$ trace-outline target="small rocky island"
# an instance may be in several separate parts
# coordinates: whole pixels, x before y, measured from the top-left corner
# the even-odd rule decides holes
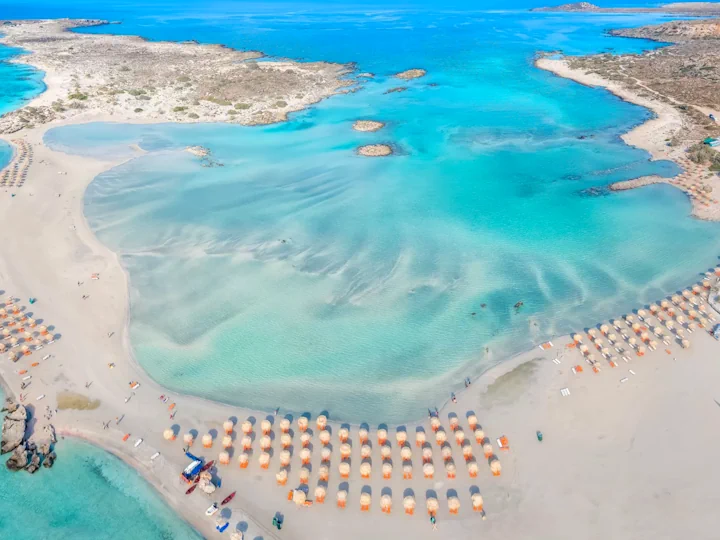
[[[383,122],[371,120],[358,120],[353,123],[353,129],[357,131],[364,132],[374,132],[379,130],[385,126]]]
[[[372,144],[359,147],[357,151],[359,155],[370,157],[384,157],[393,154],[393,150],[392,147],[386,144]]]
[[[395,78],[406,80],[410,80],[419,78],[425,76],[427,72],[426,70],[418,68],[412,68],[414,69],[409,69],[401,72],[394,75]]]
[[[53,448],[56,440],[53,426],[49,424],[45,425],[38,441],[35,440],[35,433],[29,440],[26,435],[28,425],[28,412],[25,406],[7,397],[3,409],[6,413],[2,428],[2,437],[0,443],[0,454],[12,453],[5,466],[12,471],[26,470],[32,474],[38,470],[41,465],[47,468],[52,467],[56,458]]]

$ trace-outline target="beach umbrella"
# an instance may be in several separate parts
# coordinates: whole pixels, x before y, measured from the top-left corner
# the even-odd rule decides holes
[[[52,334],[49,334],[45,335],[45,340],[49,343],[53,341],[54,341],[54,336]]]
[[[11,337],[9,340],[11,347],[15,347],[18,343],[18,339],[15,337]]]
[[[324,461],[329,461],[331,457],[332,452],[330,448],[326,446],[321,449],[321,460]]]
[[[360,467],[360,471],[361,477],[366,479],[370,477],[372,469],[372,465],[369,461],[365,461],[361,463]]]
[[[291,457],[291,453],[290,452],[286,450],[282,450],[279,455],[280,465],[284,467],[289,465],[290,463]]]
[[[224,451],[223,451],[219,453],[219,461],[221,465],[228,465],[230,461],[230,456],[228,452]]]
[[[396,439],[399,446],[403,446],[406,443],[407,439],[407,432],[403,430],[404,431],[397,431],[396,434]]]
[[[690,310],[688,313],[688,317],[691,319],[694,319],[698,317],[698,312],[694,310]]]
[[[436,441],[438,445],[441,445],[447,441],[447,435],[445,431],[444,430],[440,430],[436,432]]]
[[[692,292],[697,295],[698,293],[699,295],[702,291],[702,287],[701,286],[696,284],[692,286]]]
[[[267,435],[263,435],[260,439],[259,444],[261,449],[264,450],[268,450],[271,446],[271,438]]]
[[[304,448],[309,446],[311,439],[311,435],[307,431],[301,433],[300,438],[301,444]]]
[[[8,356],[8,359],[13,362],[15,362],[19,359],[18,358],[15,352],[10,352]]]
[[[400,454],[402,459],[405,460],[410,460],[412,456],[412,451],[410,447],[408,446],[402,446]]]
[[[500,461],[494,456],[489,459],[489,463],[491,471],[494,477],[495,476],[500,476],[502,467],[501,466]]]
[[[0,311],[0,318],[6,318],[7,316],[7,310],[5,308],[1,308]]]
[[[449,422],[451,430],[453,430],[453,431],[457,429],[459,424],[459,419],[457,416],[453,416],[449,418]]]
[[[338,508],[345,508],[346,506],[347,499],[348,493],[346,490],[339,490],[336,495]]]
[[[326,488],[323,486],[317,486],[314,491],[315,501],[315,503],[322,504],[324,503],[326,496]]]
[[[223,424],[223,428],[225,433],[228,434],[232,433],[232,432],[234,428],[234,423],[230,420],[225,420]]]
[[[645,354],[646,348],[643,346],[639,346],[637,349],[637,354],[638,356],[642,356]]]
[[[282,433],[286,433],[289,431],[290,427],[290,420],[286,418],[280,419],[279,426]]]
[[[697,326],[696,324],[691,322],[687,325],[688,331],[692,332],[693,331],[695,330]]]
[[[239,467],[244,469],[248,467],[249,461],[249,455],[246,453],[241,453],[238,458]]]
[[[413,515],[416,505],[415,497],[411,495],[406,495],[403,500],[403,506],[405,510],[405,513],[409,515]]]
[[[391,448],[389,445],[385,445],[381,447],[381,455],[383,459],[389,459],[391,455]]]
[[[473,505],[473,510],[477,512],[481,512],[483,509],[483,500],[482,496],[478,493],[474,493],[471,495],[472,507]]]
[[[698,308],[699,312],[703,313],[703,314],[707,313],[707,309],[706,306],[701,304]]]
[[[620,320],[616,319],[612,321],[611,320],[611,324],[618,330],[620,330]]]
[[[677,328],[676,331],[677,336],[682,337],[684,334],[684,329],[682,328]]]
[[[372,450],[370,446],[366,444],[361,446],[361,457],[364,458],[368,458],[371,456],[371,452]]]
[[[391,478],[392,470],[392,465],[389,461],[385,461],[382,465],[382,471],[384,480],[385,479],[389,479]]]
[[[628,339],[628,343],[632,348],[636,347],[637,341],[635,338],[630,338]]]
[[[340,451],[342,459],[343,458],[347,458],[351,455],[351,451],[352,447],[347,443],[342,443],[340,447]]]
[[[469,460],[473,457],[473,453],[472,448],[470,444],[468,444],[463,447],[463,455],[465,460],[467,461]]]
[[[650,305],[649,309],[652,314],[656,314],[659,310],[660,309],[658,305],[657,304],[653,304],[651,305]]]
[[[674,327],[674,322],[671,320],[667,320],[669,321],[665,321],[665,326],[670,330],[672,330]]]
[[[265,435],[269,434],[272,428],[272,423],[268,420],[266,419],[261,421],[261,425],[260,423],[262,433]]]
[[[292,444],[292,438],[289,433],[282,433],[280,437],[281,444],[283,448],[287,448],[291,446]]]
[[[640,318],[644,318],[647,314],[647,313],[645,310],[641,309],[640,308],[637,312],[638,317]]]
[[[251,448],[252,444],[252,438],[249,436],[243,436],[241,442],[241,444],[244,450],[248,450]]]
[[[287,469],[283,468],[277,473],[276,474],[276,480],[278,485],[282,486],[286,485],[288,477],[288,474]]]
[[[186,446],[190,447],[193,445],[194,441],[194,436],[190,433],[186,433],[183,437],[183,441]]]
[[[589,354],[587,357],[588,362],[592,363],[591,364],[595,362],[595,356],[593,354]]]
[[[252,424],[248,419],[241,424],[241,429],[244,434],[248,435],[253,432],[252,425]]]
[[[348,440],[349,436],[349,430],[346,428],[341,428],[338,432],[338,436],[341,443],[345,443]]]
[[[365,428],[360,428],[358,432],[358,436],[361,443],[362,444],[366,443],[368,439],[368,434],[369,436],[368,430]]]
[[[320,431],[319,436],[318,434],[319,439],[324,446],[326,446],[330,443],[331,437],[330,432],[326,430],[322,430],[324,431]]]
[[[682,291],[682,296],[687,299],[688,299],[692,296],[692,292],[686,289]]]
[[[482,442],[485,438],[485,434],[483,430],[481,429],[475,429],[474,434],[475,439],[477,443],[482,443]]]
[[[270,457],[269,453],[265,452],[263,452],[259,455],[258,459],[259,465],[260,463],[261,468],[266,469],[269,467]]]
[[[576,334],[573,335],[573,341],[577,344],[581,343],[582,341],[582,337],[581,335],[576,333]]]
[[[640,335],[641,340],[647,342],[649,339],[649,333],[647,332],[642,332]]]
[[[379,428],[377,432],[378,444],[382,445],[386,442],[388,434],[386,429],[382,428]]]
[[[232,441],[233,443],[232,437],[228,435],[225,435],[222,440],[222,444],[223,448],[228,448],[232,446]]]
[[[626,315],[624,317],[626,324],[631,325],[634,321],[634,316],[630,314]]]
[[[211,435],[209,434],[205,434],[202,438],[202,443],[204,448],[211,448],[213,443],[213,439]]]
[[[465,439],[465,435],[463,430],[458,428],[455,432],[455,438],[458,445],[461,445]]]
[[[591,338],[595,338],[597,335],[597,330],[594,328],[590,328],[587,333]]]
[[[683,339],[681,342],[681,346],[686,349],[690,347],[690,343],[687,339]]]
[[[607,334],[609,330],[609,326],[607,324],[603,324],[600,326],[600,330],[602,334],[607,335]]]
[[[432,449],[429,445],[422,448],[422,455],[423,461],[431,461],[432,459]]]
[[[164,439],[168,441],[174,441],[176,437],[174,430],[170,428],[164,430],[163,435]]]
[[[483,444],[483,449],[485,457],[488,458],[493,455],[493,449],[492,444],[488,441]]]
[[[40,325],[39,330],[42,335],[44,335],[48,334],[48,330],[46,326],[41,326]]]
[[[307,484],[309,480],[310,472],[310,470],[306,467],[301,467],[300,471],[299,472],[299,482],[302,484]]]
[[[444,445],[441,450],[441,454],[444,460],[446,461],[451,459],[452,457],[452,450],[450,446],[448,445]]]
[[[404,462],[403,465],[403,479],[412,479],[412,470],[413,470],[411,462]]]
[[[657,348],[657,342],[653,340],[651,342],[650,340],[648,347],[654,350]]]
[[[452,496],[448,498],[448,504],[449,512],[452,514],[458,514],[458,513],[460,506],[460,502],[457,496]]]
[[[11,334],[10,330],[8,328],[4,328],[2,331],[2,335],[6,338]]]
[[[631,327],[634,332],[637,333],[641,327],[639,323],[633,323]]]
[[[297,489],[293,491],[293,502],[298,506],[302,506],[305,504],[306,500],[306,495],[304,491],[300,489]]]
[[[327,416],[323,414],[322,414],[317,417],[316,421],[317,429],[320,431],[325,430],[326,426],[327,426],[328,420]]]
[[[327,465],[321,464],[318,468],[318,472],[319,480],[325,482],[327,482],[329,478],[329,468]]]
[[[302,416],[298,418],[298,427],[300,431],[300,432],[304,432],[308,429],[309,421],[307,417],[303,416]]]
[[[423,473],[425,478],[428,479],[432,479],[434,474],[434,468],[433,464],[428,462],[423,465]]]
[[[582,354],[587,354],[589,350],[587,346],[585,345],[581,345],[579,348]]]
[[[702,286],[706,289],[710,289],[711,285],[711,283],[709,279],[703,279],[702,282]]]
[[[467,419],[470,430],[475,431],[476,428],[478,424],[478,419],[476,415],[472,414],[467,417]]]
[[[663,331],[661,327],[656,327],[653,329],[653,333],[657,336],[661,336],[663,333]]]
[[[392,504],[392,499],[390,495],[389,494],[385,494],[381,496],[381,502],[380,500],[381,508],[382,512],[390,514],[389,513],[391,512]]]
[[[439,508],[439,504],[436,498],[434,497],[428,497],[426,501],[426,506],[429,514],[434,516]]]
[[[350,473],[350,465],[348,462],[344,461],[340,462],[338,466],[338,470],[342,478],[348,478]]]
[[[435,416],[433,416],[430,420],[430,422],[431,428],[433,432],[437,432],[440,428],[441,424],[439,419]]]
[[[613,344],[617,341],[617,337],[615,333],[609,333],[608,335],[608,339],[611,344]]]
[[[311,452],[309,448],[302,448],[299,454],[303,464],[306,464],[310,462],[311,456]]]
[[[685,323],[685,319],[682,315],[678,315],[680,316],[677,316],[676,321],[677,323],[683,325],[681,324]]]
[[[679,305],[682,301],[683,297],[679,295],[676,294],[671,297],[672,304],[673,302],[675,305]]]
[[[692,306],[697,307],[699,306],[700,302],[697,298],[693,297],[689,299],[689,302]]]
[[[664,310],[668,308],[670,304],[667,300],[662,300],[660,303],[661,308]]]
[[[453,461],[451,460],[450,460],[445,463],[445,467],[448,479],[454,479],[456,476],[456,467]]]
[[[371,501],[371,496],[369,493],[365,492],[360,494],[360,503],[361,511],[368,511],[370,507]]]
[[[416,446],[420,447],[421,446],[426,442],[426,435],[424,431],[417,431],[416,434]]]

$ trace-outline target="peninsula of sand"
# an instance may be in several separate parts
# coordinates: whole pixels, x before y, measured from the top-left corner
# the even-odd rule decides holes
[[[703,276],[685,290],[566,337],[558,337],[491,370],[425,420],[390,426],[381,423],[348,425],[328,411],[253,411],[171,392],[150,379],[133,357],[128,338],[128,278],[116,254],[97,241],[82,213],[84,190],[98,174],[120,164],[119,160],[66,155],[42,144],[48,128],[86,121],[133,118],[140,121],[175,120],[156,93],[143,100],[129,93],[109,94],[90,89],[92,79],[112,70],[100,66],[87,81],[64,76],[76,68],[54,68],[75,54],[63,40],[107,39],[120,56],[144,42],[135,38],[65,35],[66,22],[19,23],[8,27],[6,41],[44,25],[59,32],[52,40],[26,34],[27,49],[58,48],[44,59],[48,91],[24,109],[1,120],[5,135],[22,156],[23,183],[3,188],[15,195],[0,198],[0,299],[0,376],[8,395],[25,404],[33,418],[28,424],[36,432],[52,424],[58,436],[57,459],[62,460],[62,437],[80,437],[107,450],[137,469],[202,536],[211,537],[227,522],[231,539],[399,538],[572,538],[633,540],[637,538],[710,538],[720,525],[715,508],[720,474],[711,466],[720,450],[720,434],[713,427],[720,346],[708,332],[720,317],[716,310],[720,268],[697,269]],[[280,117],[291,107],[273,109],[268,94],[281,99],[273,78],[288,77],[305,88],[307,103],[341,88],[334,78],[318,91],[315,70],[304,63],[277,73],[273,67],[230,62],[227,68],[251,77],[255,99],[231,95],[251,107],[238,109],[239,121],[253,124]],[[674,147],[662,148],[658,120],[643,127],[663,159]],[[184,448],[209,468],[201,474],[189,468],[190,484],[180,475],[192,463]],[[176,79],[165,79],[169,102],[183,103]],[[200,117],[200,110],[227,112],[229,106],[203,103],[190,109]],[[322,64],[316,69],[337,75],[345,68]],[[207,159],[207,148],[189,147],[197,159]],[[68,99],[76,84],[84,99]],[[114,80],[127,73],[119,62]],[[42,52],[22,58],[34,64]],[[218,56],[237,53],[215,47]],[[668,116],[684,126],[686,116]],[[113,57],[93,60],[110,65]],[[282,517],[282,532],[272,525]],[[67,106],[71,100],[87,108]]]

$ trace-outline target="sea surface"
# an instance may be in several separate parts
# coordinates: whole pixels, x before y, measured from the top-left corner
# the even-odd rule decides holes
[[[607,37],[606,28],[661,22],[659,15],[554,15],[513,12],[430,10],[313,10],[202,12],[188,8],[186,12],[124,19],[123,24],[84,30],[90,32],[138,33],[151,39],[192,39],[263,51],[271,56],[355,63],[357,70],[376,75],[359,83],[357,92],[336,96],[275,126],[245,127],[220,124],[138,126],[95,124],[52,129],[45,139],[51,147],[71,153],[135,157],[96,179],[86,192],[85,211],[91,227],[103,242],[119,253],[131,280],[131,341],[136,357],[153,378],[172,389],[254,408],[317,412],[327,409],[332,417],[355,421],[400,421],[419,417],[494,364],[540,342],[630,310],[697,279],[698,273],[713,265],[720,247],[720,225],[689,219],[690,204],[682,193],[664,185],[610,195],[605,185],[645,174],[672,175],[679,170],[670,162],[649,162],[647,153],[624,145],[619,135],[650,117],[648,112],[600,90],[584,87],[532,67],[536,52],[561,50],[568,54],[638,52],[662,45],[645,41]],[[372,142],[391,142],[398,154],[384,160],[356,156],[356,146]],[[352,131],[352,122],[363,117],[387,122],[385,129],[371,134]],[[392,73],[421,66],[429,75],[407,84],[392,77]],[[182,150],[189,145],[203,145],[213,152],[209,163]],[[132,144],[137,142],[148,154],[133,155]],[[385,93],[400,84],[409,88],[403,93]]]

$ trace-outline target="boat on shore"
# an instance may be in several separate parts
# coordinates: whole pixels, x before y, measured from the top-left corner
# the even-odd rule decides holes
[[[235,491],[229,495],[221,502],[221,506],[226,504],[228,503],[235,497],[236,493]]]
[[[206,511],[206,516],[211,516],[215,514],[218,511],[219,507],[217,503],[213,503]]]
[[[200,470],[200,472],[204,472],[211,468],[214,465],[215,461],[213,460],[204,465]]]
[[[185,495],[189,495],[190,494],[196,489],[198,484],[193,484],[191,487],[186,490]]]

